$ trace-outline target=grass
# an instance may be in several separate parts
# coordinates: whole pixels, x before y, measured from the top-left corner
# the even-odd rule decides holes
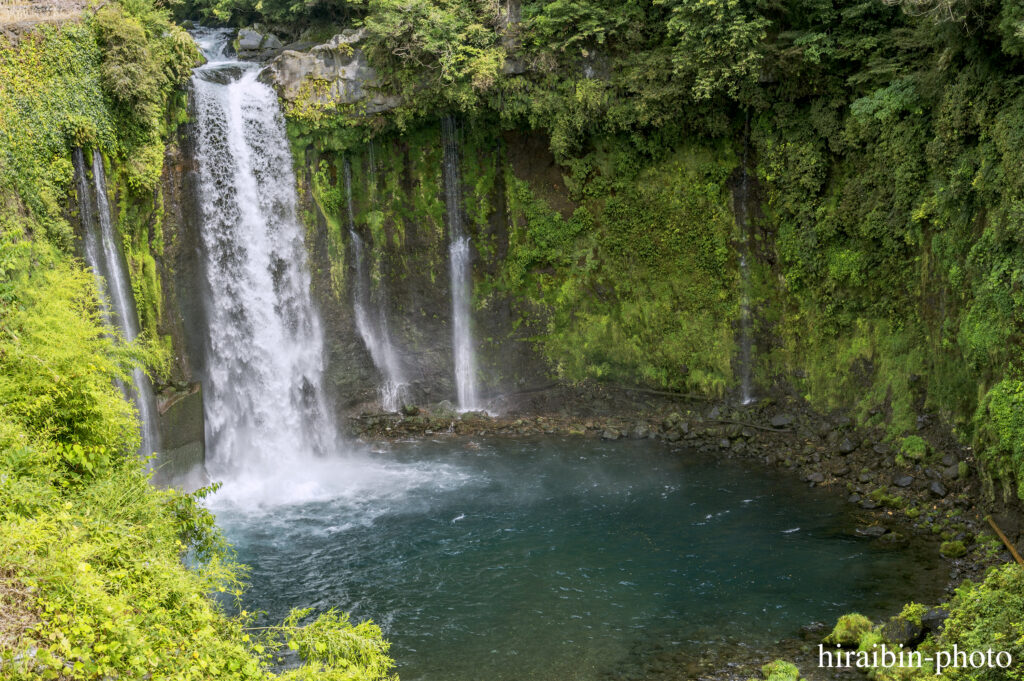
[[[0,650],[12,650],[16,649],[26,631],[38,623],[38,619],[31,607],[34,600],[28,587],[15,577],[13,571],[0,568]]]
[[[0,28],[13,27],[25,27],[40,23],[61,23],[78,19],[87,4],[86,0],[0,0]]]

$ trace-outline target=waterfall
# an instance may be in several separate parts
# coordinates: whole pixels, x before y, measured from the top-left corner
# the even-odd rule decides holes
[[[111,215],[102,156],[97,149],[93,151],[91,168],[93,181],[91,189],[88,181],[84,154],[79,147],[72,152],[79,198],[80,214],[84,236],[86,261],[92,269],[100,295],[104,321],[109,328],[117,328],[125,341],[133,341],[139,336],[139,324],[132,291]],[[141,434],[140,454],[149,456],[159,448],[154,391],[150,380],[139,367],[132,370],[132,385],[128,386],[119,381],[118,386],[124,394],[135,406],[139,414]]]
[[[205,302],[208,322],[207,377],[205,389],[208,465],[212,475],[239,478],[244,475],[272,486],[278,480],[270,471],[291,472],[337,449],[337,432],[323,385],[324,347],[319,317],[312,306],[303,227],[298,219],[296,185],[284,122],[275,91],[258,81],[258,65],[230,60],[226,55],[229,31],[204,29],[196,32],[195,38],[209,61],[194,71],[193,84],[202,242],[208,293]]]
[[[357,329],[371,355],[372,361],[384,379],[378,390],[381,406],[388,411],[395,411],[400,408],[406,392],[406,384],[398,357],[390,337],[387,320],[387,313],[383,303],[373,307],[371,300],[371,280],[366,265],[366,256],[364,243],[356,231],[352,195],[351,163],[346,156],[343,168],[349,230],[351,240],[355,273],[353,305]],[[377,319],[370,318],[375,310]],[[381,297],[386,301],[386,295]]]
[[[451,115],[443,117],[441,126],[443,149],[443,176],[450,240],[450,275],[452,303],[453,354],[458,405],[461,411],[478,409],[476,361],[471,328],[471,263],[470,240],[462,221],[461,198],[461,183],[459,165],[459,150],[456,121]]]
[[[741,281],[740,322],[740,365],[741,401],[742,405],[749,405],[755,401],[752,384],[753,359],[752,355],[753,333],[753,324],[751,306],[751,276],[747,257],[750,251],[750,243],[748,223],[749,179],[747,156],[748,152],[749,122],[748,117],[741,166],[741,175],[738,196],[736,200],[736,217],[741,236],[739,260]]]

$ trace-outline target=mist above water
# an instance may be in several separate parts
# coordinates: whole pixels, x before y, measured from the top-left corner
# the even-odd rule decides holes
[[[855,607],[871,616],[899,607],[907,597],[938,598],[945,580],[934,548],[924,555],[885,549],[853,535],[845,503],[827,491],[810,489],[780,472],[673,452],[656,441],[605,443],[581,439],[541,438],[518,440],[496,438],[470,443],[466,439],[398,444],[346,468],[325,494],[286,504],[218,506],[218,521],[252,571],[244,608],[265,611],[268,624],[279,620],[293,607],[338,608],[379,623],[390,640],[402,681],[592,680],[634,673],[650,661],[635,651],[657,649],[669,655],[698,653],[709,646],[765,646],[810,622],[830,620]]]

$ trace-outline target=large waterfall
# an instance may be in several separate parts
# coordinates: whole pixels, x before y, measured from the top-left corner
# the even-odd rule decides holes
[[[471,258],[470,239],[464,228],[462,217],[458,131],[454,116],[447,116],[442,119],[443,165],[443,175],[450,241],[450,278],[452,301],[452,316],[453,350],[458,407],[462,410],[478,409],[476,360],[471,327]]]
[[[125,341],[133,341],[139,336],[139,324],[132,291],[111,214],[102,155],[97,150],[93,151],[91,169],[93,182],[91,187],[87,176],[86,159],[81,149],[77,148],[72,152],[79,199],[79,206],[84,238],[86,260],[94,274],[103,307],[104,319],[109,328],[117,328]],[[140,368],[134,368],[132,374],[132,386],[119,383],[119,387],[128,399],[132,401],[139,413],[141,436],[140,454],[149,455],[159,448],[154,391],[150,380]]]
[[[381,405],[385,410],[394,411],[400,408],[406,392],[406,383],[399,358],[390,336],[386,309],[382,303],[374,307],[371,298],[372,284],[370,274],[367,268],[365,244],[356,230],[353,205],[351,167],[350,161],[347,157],[344,162],[344,184],[346,196],[348,224],[352,247],[355,276],[353,295],[354,315],[358,331],[383,379],[378,391]]]
[[[195,70],[193,80],[202,239],[207,286],[208,358],[205,391],[208,467],[215,477],[239,479],[247,476],[273,486],[276,473],[296,470],[337,449],[337,432],[323,388],[324,352],[320,320],[312,305],[302,226],[298,220],[295,181],[283,117],[274,91],[257,80],[258,66],[232,60],[225,54],[229,33],[206,29],[195,36],[209,63]]]

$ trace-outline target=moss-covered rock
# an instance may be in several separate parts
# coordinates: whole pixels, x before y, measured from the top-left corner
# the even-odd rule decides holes
[[[800,681],[800,673],[798,668],[792,663],[782,660],[776,660],[762,666],[761,671],[764,677],[765,681]]]
[[[958,558],[963,556],[967,553],[967,549],[963,541],[955,540],[948,541],[944,541],[940,546],[940,552],[944,557],[951,558]]]
[[[845,647],[857,647],[860,643],[861,637],[872,630],[873,625],[870,619],[858,613],[850,613],[840,617],[832,631],[824,640],[825,643]]]
[[[925,458],[928,452],[928,446],[925,440],[921,436],[914,435],[903,438],[900,444],[900,452],[902,456],[915,461],[919,461]]]

